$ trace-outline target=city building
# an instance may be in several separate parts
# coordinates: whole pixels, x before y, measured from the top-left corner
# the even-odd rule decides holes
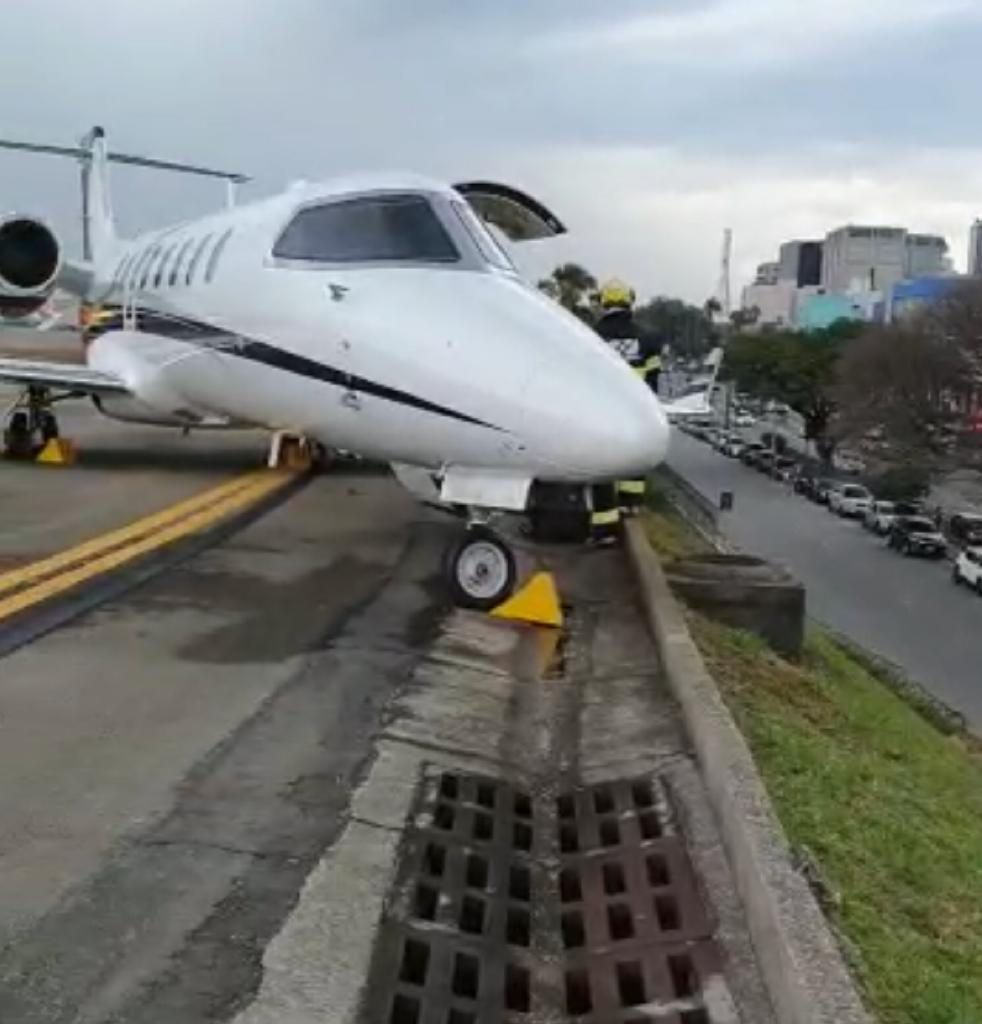
[[[824,241],[796,239],[781,244],[779,261],[761,263],[757,268],[754,283],[743,290],[742,303],[743,310],[757,309],[758,315],[753,329],[790,327],[805,330],[821,329],[841,318],[880,322],[904,313],[944,292],[945,285],[936,283],[953,277],[947,242],[941,235],[911,232],[902,227],[848,224],[829,232]],[[970,263],[982,277],[982,218],[973,224],[972,243],[976,252],[974,263],[970,252]]]
[[[976,219],[970,228],[967,272],[969,276],[982,277],[982,220]]]
[[[758,281],[744,288],[741,301],[741,309],[746,310],[757,309],[758,315],[753,329],[767,327],[787,327],[793,324],[795,289],[792,282],[775,281],[768,283]]]
[[[822,241],[808,240],[794,240],[781,245],[779,253],[779,280],[793,282],[798,288],[816,286],[821,284],[823,245]]]
[[[828,233],[823,249],[822,284],[827,293],[845,293],[850,291],[885,290],[906,276],[907,257],[906,232],[903,228],[873,226],[847,225]]]
[[[948,243],[943,237],[929,234],[908,233],[906,240],[907,256],[905,278],[912,279],[951,272],[952,265],[948,255]]]
[[[828,233],[823,248],[822,283],[826,291],[837,293],[868,291],[887,291],[900,280],[951,272],[947,241],[941,236],[908,232],[905,228],[885,226],[847,225]]]
[[[893,288],[890,295],[889,314],[891,320],[902,319],[911,315],[920,309],[944,297],[963,278],[957,275],[925,276],[899,282]]]
[[[760,285],[772,285],[778,283],[780,266],[778,262],[766,262],[758,265],[755,277],[755,284]]]
[[[820,292],[804,295],[796,308],[794,326],[801,330],[818,330],[826,328],[840,320],[868,320],[873,318],[873,314],[877,301],[883,302],[880,293],[866,292],[854,294]]]

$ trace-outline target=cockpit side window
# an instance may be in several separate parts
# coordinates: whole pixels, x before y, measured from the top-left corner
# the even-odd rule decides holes
[[[515,272],[516,267],[506,252],[491,232],[468,204],[457,201],[452,201],[452,206],[456,215],[461,222],[484,259],[493,266]]]
[[[424,195],[375,195],[322,204],[300,210],[280,236],[273,249],[274,258],[321,262],[393,262],[456,263],[461,258],[454,243]]]

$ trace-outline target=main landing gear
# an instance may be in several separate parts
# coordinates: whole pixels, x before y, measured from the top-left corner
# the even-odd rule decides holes
[[[514,590],[517,574],[515,557],[509,545],[482,521],[472,520],[464,535],[448,552],[446,571],[452,596],[458,606],[487,611],[504,602]]]
[[[33,460],[49,441],[59,437],[59,428],[57,420],[51,409],[52,397],[47,388],[32,386],[24,391],[7,411],[4,420],[2,443],[3,455],[12,459]]]

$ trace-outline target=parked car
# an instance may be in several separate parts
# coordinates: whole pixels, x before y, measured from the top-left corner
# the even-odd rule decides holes
[[[982,596],[982,546],[971,546],[962,550],[954,562],[952,570],[952,580],[956,585],[965,584],[971,587]]]
[[[816,477],[809,471],[803,468],[795,478],[793,486],[794,492],[809,498],[812,496],[812,492],[817,481]]]
[[[753,464],[756,469],[760,472],[770,475],[770,474],[778,456],[772,451],[764,450],[756,458]]]
[[[960,548],[965,548],[982,546],[982,515],[971,513],[955,513],[950,516],[947,522],[947,531],[949,538],[953,544]]]
[[[921,555],[934,558],[943,558],[946,551],[945,540],[933,521],[923,516],[898,516],[892,526],[888,538],[888,546],[906,555]]]
[[[896,515],[894,502],[878,500],[873,502],[863,519],[863,526],[873,532],[884,536],[889,532]]]
[[[722,454],[731,458],[739,458],[742,454],[746,447],[746,443],[743,438],[736,435],[731,435],[721,449]]]
[[[727,432],[721,431],[713,442],[714,449],[722,453],[731,440],[735,439],[735,435]]]
[[[871,494],[864,486],[853,484],[842,484],[832,489],[829,495],[829,511],[843,517],[863,518],[871,506],[873,499]]]
[[[780,456],[775,459],[770,471],[771,475],[777,480],[784,482],[791,481],[797,470],[797,462],[792,458],[785,456]]]
[[[751,427],[755,425],[757,421],[755,417],[750,412],[744,411],[739,411],[733,419],[734,424],[738,427]]]
[[[766,451],[764,445],[758,442],[750,442],[745,447],[740,457],[742,462],[749,466],[753,466],[760,455]]]
[[[836,485],[835,481],[828,478],[820,478],[816,483],[814,488],[813,499],[818,503],[824,505],[828,505],[831,493],[833,489]]]

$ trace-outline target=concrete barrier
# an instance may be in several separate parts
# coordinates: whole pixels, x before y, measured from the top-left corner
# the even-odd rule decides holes
[[[713,806],[746,915],[760,966],[779,1024],[871,1024],[830,929],[804,878],[792,866],[787,841],[777,820],[746,743],[731,716],[692,639],[683,614],[670,589],[657,557],[649,546],[640,520],[631,520],[626,527],[627,549],[667,681],[679,704]]]
[[[694,608],[723,623],[755,633],[783,656],[793,658],[800,656],[804,638],[805,606],[805,588],[785,569],[754,556],[719,553],[693,556],[672,561],[665,566],[665,572],[673,591]]]

